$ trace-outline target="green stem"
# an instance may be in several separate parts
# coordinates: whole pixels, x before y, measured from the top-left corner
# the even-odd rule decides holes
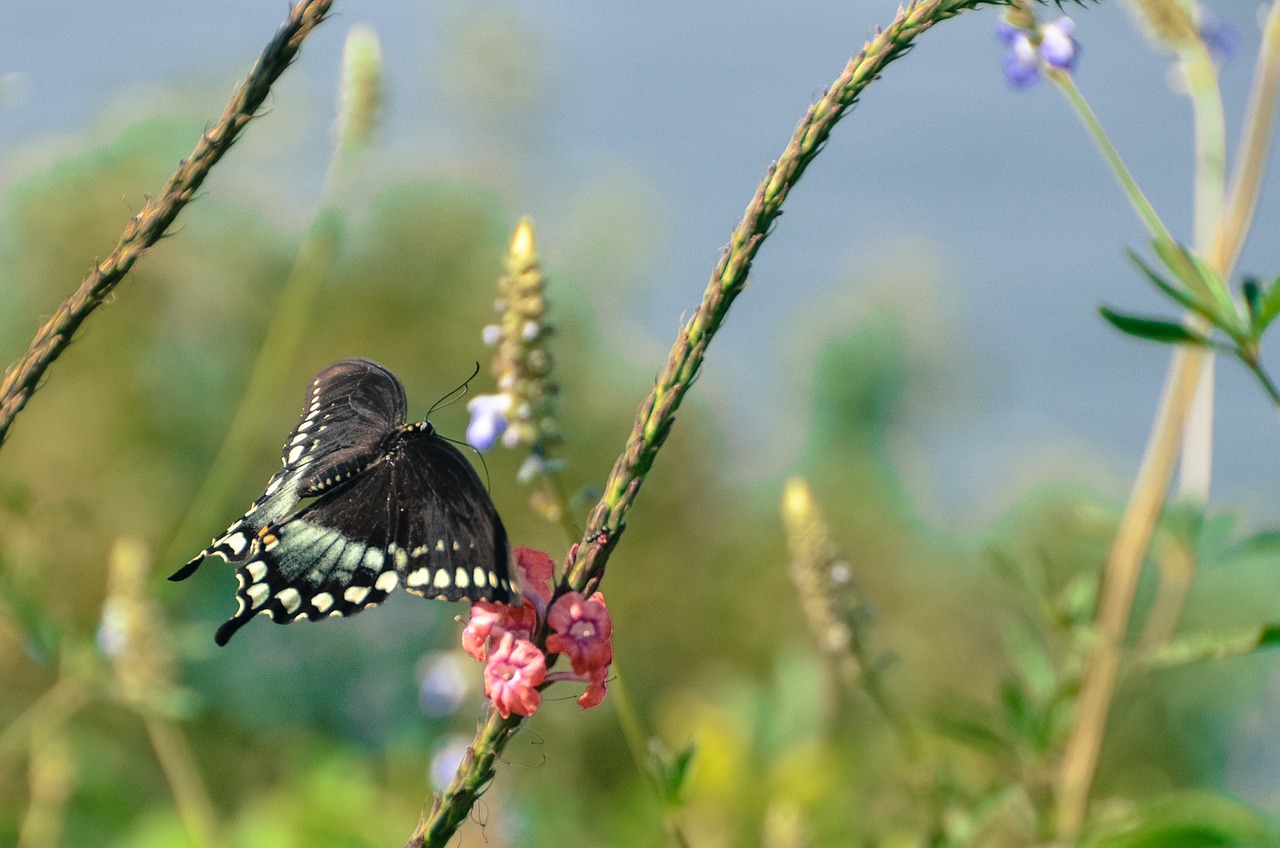
[[[191,844],[202,847],[215,845],[216,817],[213,805],[202,779],[189,743],[180,730],[169,721],[154,715],[143,715],[143,720],[160,764],[174,798],[175,806]]]
[[[1237,351],[1238,358],[1243,362],[1258,379],[1273,404],[1280,410],[1280,390],[1269,376],[1257,358],[1249,356],[1242,352]]]
[[[608,559],[625,528],[625,518],[674,421],[675,412],[697,376],[709,344],[723,322],[734,299],[744,290],[750,266],[781,212],[783,202],[830,137],[831,132],[868,85],[894,60],[904,54],[918,37],[938,22],[986,3],[981,0],[930,0],[910,3],[850,61],[825,94],[804,116],[777,162],[766,173],[712,275],[700,305],[680,333],[650,395],[641,406],[632,431],[605,484],[603,496],[591,514],[566,579],[570,587],[579,591],[589,590],[601,579]]]
[[[37,332],[25,354],[9,366],[0,385],[0,446],[5,440],[13,422],[33,394],[49,366],[64,351],[85,319],[102,303],[142,255],[164,235],[195,194],[212,168],[237,140],[241,131],[257,114],[275,81],[294,60],[304,38],[325,18],[333,0],[300,0],[265,49],[231,100],[218,123],[205,132],[193,151],[179,166],[157,196],[148,199],[142,210],[131,219],[113,251],[86,277],[77,290]]]
[[[1170,242],[1174,241],[1152,206],[1143,193],[1099,122],[1095,114],[1067,72],[1051,68],[1046,70],[1047,77],[1058,86],[1074,109],[1103,156],[1133,207],[1153,237]]]
[[[1273,128],[1277,94],[1280,89],[1280,0],[1275,0],[1264,25],[1262,43],[1256,66],[1236,170],[1209,263],[1228,278],[1234,269],[1246,236],[1251,226],[1265,171]]]

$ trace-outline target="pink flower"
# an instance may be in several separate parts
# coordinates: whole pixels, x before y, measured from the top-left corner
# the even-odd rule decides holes
[[[486,657],[485,643],[492,639],[500,639],[503,634],[510,633],[517,639],[529,640],[537,624],[537,613],[527,599],[522,606],[515,607],[493,602],[477,601],[472,603],[470,619],[462,634],[462,643],[465,651],[475,659],[483,661]]]
[[[530,717],[537,709],[541,701],[541,693],[536,688],[543,683],[546,676],[546,666],[544,654],[528,640],[515,638],[510,632],[505,632],[497,645],[490,654],[484,670],[485,693],[505,720],[512,713]]]
[[[551,557],[546,553],[530,547],[518,546],[512,550],[517,567],[517,574],[522,592],[527,597],[539,597],[542,601],[540,609],[545,610],[546,604],[550,602],[552,595],[551,583],[554,578],[554,563]]]
[[[584,710],[599,704],[603,701],[606,692],[605,679],[605,671],[603,668],[598,677],[592,679],[583,694],[577,700],[577,702]]]
[[[570,592],[557,599],[548,612],[547,620],[554,632],[547,637],[547,650],[552,653],[562,653],[569,657],[574,671],[577,675],[592,675],[596,672],[605,672],[612,661],[612,647],[611,643],[612,621],[602,596],[598,593],[587,599],[577,592]]]

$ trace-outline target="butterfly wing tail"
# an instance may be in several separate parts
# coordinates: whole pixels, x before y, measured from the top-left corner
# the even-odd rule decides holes
[[[217,555],[227,562],[241,562],[251,550],[254,537],[251,526],[242,520],[237,522],[197,555],[171,575],[168,579],[175,582],[184,580],[194,574],[205,558]]]
[[[178,582],[186,579],[194,574],[205,558],[212,552],[207,548],[168,577],[168,581]]]
[[[222,624],[215,633],[215,641],[218,646],[225,646],[236,632],[253,618],[257,611],[246,609]]]

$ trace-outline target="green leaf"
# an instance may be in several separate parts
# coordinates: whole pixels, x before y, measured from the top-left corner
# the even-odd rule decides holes
[[[1098,309],[1102,317],[1122,332],[1135,337],[1168,344],[1192,344],[1210,346],[1209,340],[1195,333],[1179,322],[1121,314],[1103,306]]]
[[[657,738],[650,740],[650,769],[657,780],[659,792],[664,803],[669,806],[678,806],[682,800],[696,750],[696,741],[691,741],[682,749],[673,755]]]
[[[1253,326],[1256,333],[1261,334],[1280,313],[1280,277],[1276,277],[1260,294],[1253,319]]]
[[[934,715],[932,719],[933,728],[940,734],[954,741],[992,757],[1013,755],[1014,747],[1002,736],[981,719],[962,715],[957,710],[947,710]]]
[[[1201,300],[1215,305],[1214,311],[1220,320],[1214,321],[1231,335],[1243,335],[1244,331],[1235,305],[1221,276],[1196,255],[1171,239],[1157,238],[1152,241],[1152,249],[1165,265],[1194,294]]]
[[[1145,657],[1146,664],[1153,668],[1167,668],[1205,660],[1244,655],[1262,650],[1280,647],[1280,624],[1273,623],[1229,634],[1194,634],[1181,637],[1151,651]]]
[[[1274,848],[1280,844],[1275,827],[1261,812],[1241,802],[1222,796],[1200,792],[1186,792],[1170,795],[1148,804],[1121,822],[1109,825],[1105,831],[1093,835],[1085,844],[1090,848]]]
[[[1223,321],[1213,306],[1205,302],[1191,293],[1172,285],[1161,277],[1132,250],[1125,250],[1129,259],[1153,285],[1187,309],[1203,316],[1215,325],[1223,326]]]

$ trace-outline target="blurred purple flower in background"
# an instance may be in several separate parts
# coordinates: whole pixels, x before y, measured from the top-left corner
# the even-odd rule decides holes
[[[1040,78],[1042,62],[1048,66],[1069,72],[1074,68],[1080,53],[1079,43],[1073,37],[1074,23],[1070,18],[1063,17],[1044,25],[1035,33],[1018,27],[1002,18],[997,25],[997,34],[1008,47],[1003,60],[1003,69],[1006,80],[1015,88],[1026,88],[1032,85]]]

